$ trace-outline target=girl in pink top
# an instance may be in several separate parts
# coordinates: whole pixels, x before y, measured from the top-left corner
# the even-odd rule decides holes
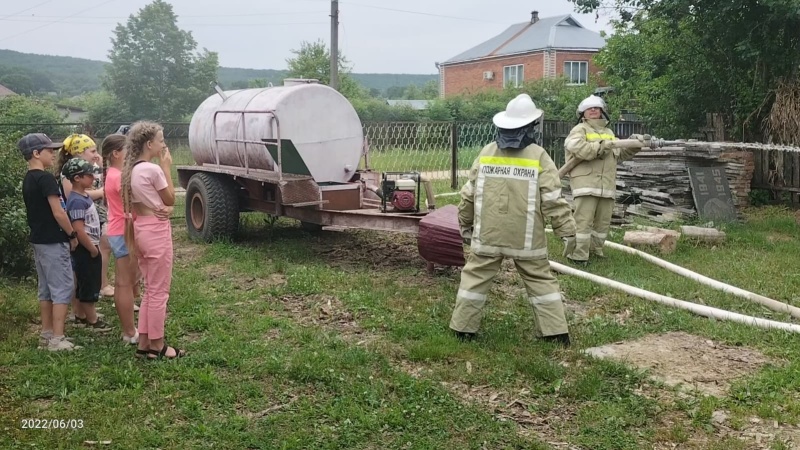
[[[145,291],[140,308],[138,330],[140,337],[136,356],[145,355],[152,359],[165,357],[170,359],[184,356],[185,352],[167,345],[164,340],[164,327],[171,283],[173,256],[172,233],[170,221],[157,215],[157,211],[174,206],[175,195],[171,172],[172,158],[164,139],[162,126],[152,122],[142,121],[133,124],[127,136],[125,159],[122,172],[122,195],[124,212],[132,215],[132,219],[126,216],[125,241],[129,249],[135,249],[139,267],[144,277]],[[149,162],[159,157],[159,165]]]
[[[115,305],[123,332],[122,337],[123,341],[132,344],[137,344],[139,336],[134,320],[135,305],[134,300],[138,293],[138,272],[135,259],[130,255],[124,240],[125,218],[122,204],[121,189],[121,174],[125,153],[124,145],[126,140],[125,135],[111,134],[104,139],[101,146],[101,150],[106,170],[104,187],[108,210],[107,234],[110,246],[115,258],[115,282],[114,297]]]

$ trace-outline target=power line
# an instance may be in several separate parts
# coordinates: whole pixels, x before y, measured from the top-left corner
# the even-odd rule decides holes
[[[382,10],[427,16],[460,20],[488,23],[501,23],[505,24],[505,22],[489,21],[489,20],[473,18],[460,17],[438,14],[416,11],[407,10],[377,6],[353,2],[343,0],[342,2],[346,4],[363,7]]]
[[[291,12],[256,13],[242,14],[225,14],[203,15],[177,15],[178,19],[185,18],[206,18],[229,17],[241,17],[264,16],[289,15],[300,14],[324,14],[329,11],[293,11]],[[129,16],[121,17],[123,16],[82,16],[81,19],[115,19],[124,20],[129,18]],[[58,18],[62,16],[59,16],[32,15],[32,17],[39,18]],[[4,20],[4,17],[0,17],[0,20]],[[4,16],[8,18],[12,16]]]
[[[51,2],[52,0],[46,0],[46,1],[20,11],[7,15],[1,17],[0,19],[4,19],[10,17],[19,15],[23,13],[39,7]]]
[[[41,29],[53,24],[60,22],[61,20],[76,16],[92,9],[98,8],[112,2],[117,0],[107,0],[101,3],[79,11],[72,14],[64,17],[61,19],[46,23],[44,25],[20,32],[0,39],[0,42],[34,31]]]
[[[270,26],[293,25],[313,25],[326,24],[329,22],[271,22],[249,23],[185,23],[181,22],[181,25],[186,26],[210,26],[229,27],[252,26]],[[120,22],[86,22],[71,20],[60,21],[65,24],[92,25],[115,25]],[[42,23],[42,21],[38,21],[10,19],[0,19],[0,21],[19,22],[23,22]],[[55,22],[45,22],[49,25]]]

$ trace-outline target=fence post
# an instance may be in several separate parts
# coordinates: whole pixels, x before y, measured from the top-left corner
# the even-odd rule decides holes
[[[451,170],[451,188],[455,190],[458,188],[458,124],[454,120],[451,124]]]

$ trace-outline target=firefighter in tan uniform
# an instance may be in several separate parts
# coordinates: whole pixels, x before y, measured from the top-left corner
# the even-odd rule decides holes
[[[608,233],[615,203],[616,171],[618,162],[632,158],[642,148],[631,148],[619,149],[614,147],[615,133],[607,127],[609,122],[606,105],[603,99],[593,94],[580,103],[577,109],[577,115],[580,122],[571,131],[565,141],[565,157],[567,162],[574,158],[584,160],[569,172],[571,189],[575,206],[574,218],[577,226],[575,251],[566,257],[573,262],[583,265],[588,263],[590,252],[604,258],[603,247]],[[630,138],[644,140],[643,136],[633,134]]]
[[[512,258],[527,290],[528,300],[533,307],[536,336],[569,346],[569,336],[559,284],[550,270],[545,229],[545,217],[550,218],[555,234],[565,241],[565,255],[573,251],[575,244],[575,224],[568,204],[561,194],[561,184],[555,164],[540,145],[539,125],[543,114],[527,94],[522,94],[509,102],[506,110],[495,115],[492,122],[499,128],[496,141],[484,147],[472,166],[468,181],[461,190],[458,219],[462,235],[471,250],[462,273],[454,311],[449,326],[462,339],[471,339],[479,329],[488,292],[504,258]]]

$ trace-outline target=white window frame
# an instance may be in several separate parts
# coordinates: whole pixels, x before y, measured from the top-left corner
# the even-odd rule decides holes
[[[588,82],[588,61],[564,61],[564,75],[568,80],[568,85],[586,85]],[[577,82],[573,81],[576,79],[572,76],[577,68]]]
[[[503,87],[514,87],[516,88],[522,86],[524,79],[524,64],[519,64],[517,65],[511,65],[503,67]],[[513,71],[513,77],[511,76]]]

